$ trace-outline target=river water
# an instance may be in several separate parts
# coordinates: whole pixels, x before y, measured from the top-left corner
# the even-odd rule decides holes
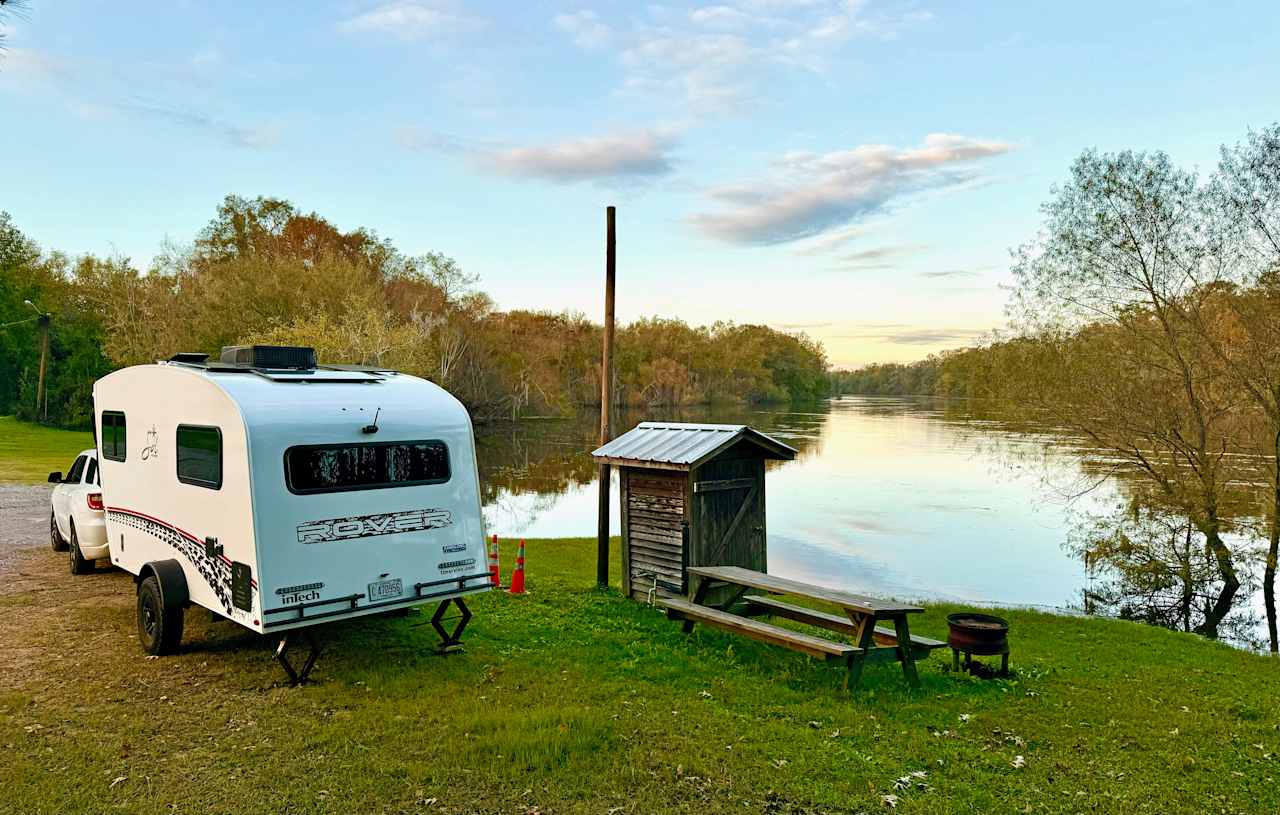
[[[1066,440],[984,419],[953,403],[917,398],[843,397],[806,408],[659,410],[621,416],[615,430],[620,433],[644,419],[746,423],[800,450],[794,461],[772,464],[767,475],[768,565],[772,573],[877,596],[914,600],[942,599],[978,604],[1079,608],[1086,579],[1083,565],[1064,548],[1076,518],[1117,503],[1116,489],[1107,485],[1089,490],[1079,455]],[[478,447],[488,529],[504,537],[594,536],[596,527],[596,468],[588,453],[595,445],[597,417],[573,420],[535,420],[478,429]],[[616,483],[611,521],[617,533]]]

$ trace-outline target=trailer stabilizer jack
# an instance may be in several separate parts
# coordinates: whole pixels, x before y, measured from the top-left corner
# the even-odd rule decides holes
[[[306,683],[322,649],[310,632],[304,631],[286,633],[279,641],[275,653],[275,658],[281,665],[287,674],[291,684],[296,687]],[[294,668],[289,659],[288,654],[290,644],[289,639],[291,634],[298,634],[305,640],[309,648],[307,656],[300,670]]]
[[[431,624],[442,640],[436,651],[441,654],[448,654],[462,651],[463,647],[460,640],[461,636],[472,616],[462,597],[454,597],[443,600],[437,607],[431,619]],[[447,619],[451,620],[458,620],[451,633],[443,625],[446,611],[451,603],[457,606],[460,613],[456,616]]]

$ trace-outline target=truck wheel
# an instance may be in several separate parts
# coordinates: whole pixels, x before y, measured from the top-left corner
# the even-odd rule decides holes
[[[145,652],[150,655],[168,655],[176,652],[181,640],[184,620],[183,607],[165,603],[158,578],[153,574],[142,581],[138,590],[137,605],[139,640]]]
[[[67,543],[62,537],[58,529],[54,513],[51,510],[50,521],[50,540],[52,551],[61,552],[67,550]]]
[[[70,530],[71,538],[68,546],[69,554],[70,571],[74,575],[82,575],[94,572],[96,567],[96,562],[82,557],[74,524],[72,522]]]

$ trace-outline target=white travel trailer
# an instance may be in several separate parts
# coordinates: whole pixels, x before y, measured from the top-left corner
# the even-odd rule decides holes
[[[470,615],[461,596],[489,589],[473,433],[469,415],[459,401],[432,382],[392,371],[317,364],[311,348],[253,346],[226,348],[217,362],[201,354],[180,354],[167,361],[121,369],[95,382],[93,397],[111,562],[136,576],[140,643],[152,655],[173,652],[181,640],[184,607],[194,603],[263,635],[439,601],[433,623],[446,648],[454,648]],[[314,662],[315,646],[300,679],[288,663],[284,638],[276,654],[295,681],[303,680]],[[462,619],[451,634],[440,623],[450,602],[457,604]]]

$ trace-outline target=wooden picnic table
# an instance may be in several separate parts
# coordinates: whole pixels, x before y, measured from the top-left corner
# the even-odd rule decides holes
[[[855,688],[866,662],[900,661],[905,678],[912,687],[919,687],[916,659],[927,657],[932,650],[947,643],[910,634],[908,616],[923,611],[921,607],[884,601],[733,566],[691,566],[686,569],[689,579],[689,598],[664,598],[657,601],[673,619],[682,619],[687,633],[699,622],[796,650],[817,658],[844,661],[848,668],[846,687]],[[849,636],[849,643],[813,636],[753,619],[757,615],[777,616],[833,631]],[[844,616],[831,614],[780,600],[767,595],[787,595],[835,605]],[[714,606],[706,603],[707,593],[713,586],[733,586],[726,599]],[[766,595],[746,594],[750,590],[763,591]],[[892,627],[875,625],[881,621],[891,623]]]

